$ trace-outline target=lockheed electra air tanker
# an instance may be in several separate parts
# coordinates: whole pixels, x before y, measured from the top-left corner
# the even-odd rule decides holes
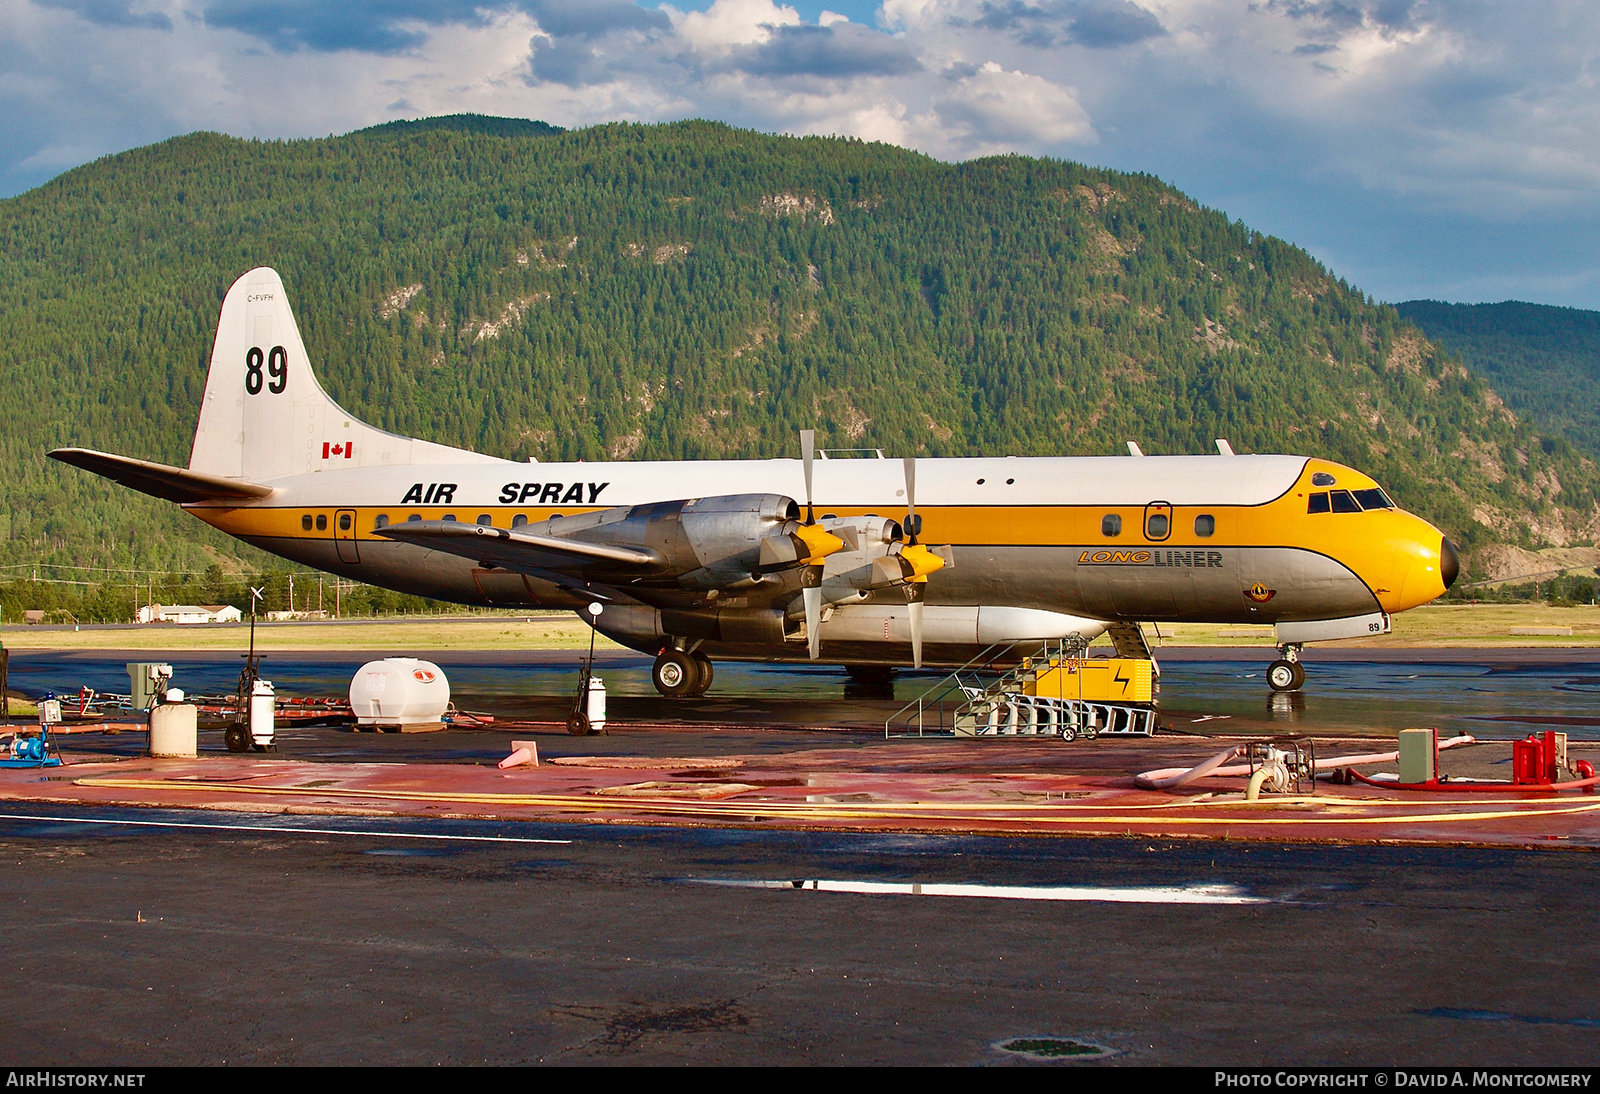
[[[1146,655],[1140,623],[1275,624],[1280,656],[1267,673],[1274,690],[1302,687],[1302,643],[1387,633],[1392,613],[1433,601],[1459,572],[1456,548],[1430,523],[1399,509],[1377,482],[1356,470],[1311,456],[1236,455],[1220,440],[1217,455],[1115,457],[1046,458],[828,459],[803,431],[800,459],[650,462],[520,463],[385,432],[358,421],[329,398],[317,381],[277,272],[258,267],[235,281],[223,305],[187,469],[79,448],[57,449],[49,456],[182,506],[199,519],[263,550],[333,574],[407,593],[472,605],[580,610],[604,635],[655,658],[652,680],[666,696],[702,695],[712,681],[712,659],[828,662],[850,666],[961,665],[995,644],[1025,645],[1110,631],[1120,652]]]

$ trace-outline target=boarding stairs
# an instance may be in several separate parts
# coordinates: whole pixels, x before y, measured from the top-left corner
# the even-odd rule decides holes
[[[1045,642],[1037,652],[1017,659],[1015,643],[994,644],[886,719],[886,737],[1058,737],[1065,740],[1103,736],[1153,736],[1158,721],[1152,704],[1113,702],[1083,697],[1079,667],[1087,661],[1087,642],[1079,636]],[[1069,691],[1064,681],[1079,680],[1077,693]]]

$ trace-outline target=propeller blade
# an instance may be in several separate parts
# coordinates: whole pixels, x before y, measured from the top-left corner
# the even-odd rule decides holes
[[[813,464],[815,440],[815,430],[801,430],[800,434],[807,510],[806,524],[814,524],[813,499]]]
[[[917,542],[917,531],[915,509],[915,457],[904,457],[904,473],[908,516],[906,531],[909,537],[908,542],[914,546]]]
[[[908,608],[913,660],[913,667],[919,670],[922,666],[923,652],[923,600],[919,597],[908,602]],[[920,588],[920,586],[908,586],[908,590],[912,588]]]
[[[807,629],[808,651],[811,659],[818,659],[820,652],[820,634],[822,590],[819,585],[807,585],[803,590],[805,620]]]

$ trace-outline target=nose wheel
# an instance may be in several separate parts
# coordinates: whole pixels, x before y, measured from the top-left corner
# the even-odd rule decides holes
[[[1273,691],[1278,692],[1300,691],[1305,681],[1305,671],[1299,660],[1300,647],[1296,645],[1286,645],[1280,648],[1281,658],[1270,665],[1267,674],[1267,679]]]
[[[652,670],[652,682],[660,694],[672,698],[703,696],[712,684],[714,672],[711,660],[699,654],[691,654],[675,649],[661,651],[655,661]]]

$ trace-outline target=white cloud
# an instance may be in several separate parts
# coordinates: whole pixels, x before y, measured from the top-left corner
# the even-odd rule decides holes
[[[1097,138],[1089,117],[1071,91],[1033,74],[1004,68],[990,60],[971,73],[963,76],[934,100],[934,127],[948,134],[943,138],[954,148],[989,153],[1009,151],[1021,147],[1051,147],[1069,143],[1093,143]]]
[[[664,4],[661,10],[667,13],[679,35],[694,49],[704,51],[724,50],[733,46],[765,42],[770,38],[774,26],[797,25],[802,21],[793,7],[775,5],[769,0],[715,0],[705,12],[682,12]]]
[[[1559,238],[1552,225],[1600,223],[1600,7],[1582,0],[1548,0],[1537,5],[1459,4],[1435,0],[883,0],[874,25],[826,11],[812,24],[778,0],[717,0],[700,10],[639,6],[626,0],[441,0],[431,5],[361,0],[324,8],[246,0],[0,0],[0,170],[12,191],[93,156],[198,128],[267,137],[323,135],[403,116],[470,111],[529,116],[572,127],[617,118],[649,121],[704,116],[772,131],[845,134],[901,144],[951,160],[1003,151],[1091,158],[1122,169],[1151,171],[1236,215],[1337,258],[1359,283],[1386,285],[1407,260],[1362,235],[1427,223],[1460,234],[1462,256],[1485,224],[1529,224],[1528,240]],[[1569,256],[1542,281],[1600,293],[1600,261]],[[1518,259],[1526,269],[1543,269],[1531,250]]]

